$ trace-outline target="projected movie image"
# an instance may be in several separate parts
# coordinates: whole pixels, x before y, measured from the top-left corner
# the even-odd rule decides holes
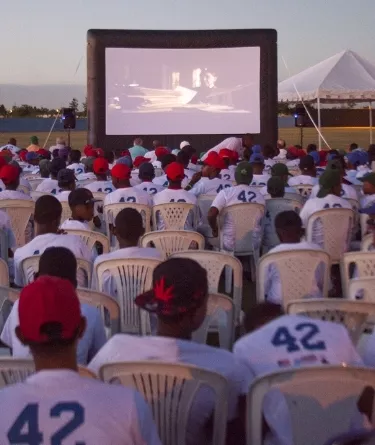
[[[176,49],[106,48],[105,58],[106,88],[106,135],[147,134],[233,134],[250,132],[260,133],[260,96],[259,92],[260,72],[260,47],[242,47],[238,48]]]

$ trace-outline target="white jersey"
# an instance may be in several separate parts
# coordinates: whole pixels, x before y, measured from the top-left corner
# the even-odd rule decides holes
[[[159,192],[164,190],[165,188],[162,186],[149,181],[147,182],[143,182],[135,186],[134,188],[138,190],[141,190],[147,193],[152,196]]]
[[[155,161],[152,161],[152,164],[155,169],[159,169],[163,167],[161,167],[161,162],[157,160],[153,160]]]
[[[247,394],[249,385],[252,380],[252,374],[248,373],[246,365],[241,362],[237,362],[233,354],[229,351],[190,341],[171,338],[149,336],[145,337],[140,337],[123,334],[118,334],[110,339],[89,365],[90,369],[95,372],[104,364],[119,361],[153,360],[194,365],[207,370],[216,372],[222,375],[227,379],[229,386],[229,401],[228,412],[229,420],[237,417],[237,411],[238,397]],[[203,432],[205,425],[212,415],[214,406],[214,396],[211,392],[201,391],[193,403],[192,412],[190,416],[187,434],[188,438],[187,443],[199,445],[206,444]]]
[[[265,275],[265,280],[264,287],[267,301],[277,304],[283,304],[283,298],[280,274],[275,264],[270,264]],[[313,298],[321,298],[322,294],[324,278],[324,264],[318,266],[314,273],[311,273],[311,281],[309,285],[310,289],[307,295],[301,295],[300,298],[304,298],[308,297]],[[320,247],[314,244],[304,241],[304,242],[289,244],[280,244],[269,251],[269,254],[273,253],[306,249],[313,250],[322,250]]]
[[[241,184],[233,187],[222,189],[215,198],[211,206],[217,208],[220,212],[225,208],[236,204],[255,203],[265,205],[264,197],[255,189],[250,186]],[[230,251],[234,249],[235,245],[235,224],[230,215],[226,215],[222,230],[223,234],[224,248]],[[259,219],[257,229],[252,232],[253,242],[254,246],[259,246],[260,242],[261,228],[261,218]]]
[[[76,444],[105,445],[161,445],[150,409],[140,394],[132,389],[123,386],[106,384],[96,379],[80,377],[76,372],[65,369],[40,371],[29,377],[22,383],[5,387],[0,392],[0,407],[2,414],[0,418],[0,443]]]
[[[181,202],[184,203],[197,204],[197,198],[191,193],[183,189],[165,189],[158,193],[153,196],[153,201],[154,205],[164,204],[169,203],[177,203]],[[194,213],[190,212],[188,216],[187,220],[185,224],[185,230],[194,230]],[[157,230],[164,230],[165,226],[163,221],[158,212],[157,217]]]
[[[270,174],[272,166],[276,164],[277,162],[278,161],[270,158],[264,160],[264,168],[263,173],[266,174]]]
[[[50,193],[54,195],[56,195],[62,191],[58,185],[58,183],[57,179],[46,178],[37,186],[36,191],[46,193]]]
[[[308,185],[314,186],[318,184],[320,180],[316,177],[312,177],[308,175],[302,175],[302,174],[290,178],[288,181],[289,186]]]
[[[56,195],[56,198],[61,202],[68,202],[69,194],[70,196],[71,191],[62,191]]]
[[[84,164],[80,163],[74,163],[69,165],[68,164],[67,169],[68,169],[74,170],[76,176],[84,173],[85,172],[85,168]]]
[[[113,192],[115,189],[111,181],[99,181],[97,180],[93,182],[84,186],[84,188],[88,189],[89,190],[93,193],[108,193],[106,194]]]
[[[310,217],[315,213],[322,210],[333,208],[344,208],[351,209],[352,207],[348,201],[340,197],[330,194],[323,198],[309,198],[303,207],[300,212],[300,217],[302,221],[304,227],[307,228],[307,224]],[[313,229],[313,242],[319,246],[323,247],[323,239],[322,225],[321,221],[317,220],[314,224]],[[344,243],[348,240],[343,240]]]
[[[92,180],[93,182],[96,181],[96,175],[92,172],[86,172],[88,173],[83,173],[76,176],[77,180],[77,181],[81,181]]]
[[[45,250],[50,247],[65,247],[71,250],[76,257],[87,260],[87,261],[91,262],[91,253],[86,244],[82,241],[80,237],[72,235],[62,235],[49,233],[34,237],[29,243],[15,250],[14,256],[15,284],[21,287],[25,286],[28,283],[24,282],[21,266],[23,260],[34,255],[42,255]],[[81,287],[85,287],[85,281],[78,270],[77,278]]]
[[[229,150],[237,152],[241,158],[243,151],[242,138],[234,137],[229,137],[224,140],[209,150],[202,156],[201,160],[203,161],[207,158],[208,154],[208,153],[213,152],[219,153],[221,149],[225,148]]]
[[[300,159],[293,159],[295,160],[291,160],[287,161],[285,165],[289,168],[294,168],[299,167],[300,161]]]
[[[27,164],[22,167],[23,173],[23,174],[34,175],[35,175],[39,174],[40,170],[38,166],[36,166],[29,164]]]
[[[83,336],[78,342],[77,355],[77,360],[80,365],[87,365],[100,349],[106,342],[106,336],[103,321],[100,312],[96,307],[85,304],[81,304],[81,311],[87,322],[86,329]],[[19,300],[17,300],[13,306],[10,314],[7,319],[0,337],[2,342],[12,349],[12,356],[16,358],[32,358],[29,347],[25,346],[20,342],[15,333],[15,329],[19,324],[19,317],[18,308]]]
[[[374,204],[375,202],[375,194],[371,195],[362,195],[360,199],[360,208],[365,208],[370,206]]]
[[[163,254],[158,250],[154,248],[130,247],[116,250],[107,254],[103,254],[97,257],[94,263],[93,271],[97,265],[109,260],[118,259],[141,258],[153,258],[157,259],[162,260],[164,259]],[[94,273],[92,283],[92,288],[99,290],[108,294],[116,298],[118,293],[116,283],[114,279],[112,278],[110,273],[106,271],[103,277],[103,285],[101,289],[99,289],[96,274]]]
[[[60,227],[63,230],[81,230],[90,231],[92,230],[88,222],[84,221],[73,220],[72,218],[69,218],[62,223]]]
[[[221,191],[226,188],[230,188],[233,186],[232,182],[226,180],[221,178],[216,178],[210,179],[206,177],[202,177],[192,188],[189,192],[198,197],[202,194],[215,195]]]
[[[32,200],[31,196],[20,191],[16,190],[4,190],[0,192],[0,200],[25,200],[32,201]]]
[[[169,183],[168,179],[167,178],[166,174],[164,174],[158,177],[155,177],[152,182],[157,185],[159,185],[165,188],[168,187]]]
[[[263,187],[267,186],[268,180],[269,180],[271,176],[267,174],[254,174],[253,177],[251,184],[251,186],[256,186],[258,187],[263,186]]]
[[[134,169],[136,170],[132,170],[131,175],[130,183],[132,187],[133,187],[141,183],[141,180],[139,178],[139,169]]]
[[[30,182],[25,178],[21,176],[20,175],[19,181],[20,185],[25,187],[28,188],[29,191],[33,190],[32,189]]]
[[[142,190],[132,187],[126,188],[120,188],[110,193],[106,196],[104,201],[104,205],[115,204],[119,203],[140,204],[148,206],[152,206],[152,199],[148,193]]]
[[[5,146],[0,147],[0,151],[7,150],[8,150],[14,155],[16,155],[21,149],[18,147],[14,145],[10,144],[3,145]]]
[[[342,184],[341,187],[342,187],[341,192],[341,198],[358,200],[358,196],[356,191],[355,188],[347,184]],[[320,185],[318,184],[313,187],[311,192],[310,199],[315,198],[316,198],[318,193],[320,189]]]
[[[157,159],[156,156],[155,151],[153,150],[151,150],[146,153],[145,153],[144,157],[148,159],[151,159],[151,163],[152,162]]]
[[[221,178],[226,181],[231,181],[232,183],[235,179],[235,170],[231,169],[227,168],[229,169],[222,169],[220,173]]]

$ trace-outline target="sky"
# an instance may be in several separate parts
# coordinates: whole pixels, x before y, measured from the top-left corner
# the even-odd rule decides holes
[[[88,29],[220,29],[243,28],[275,28],[278,32],[279,76],[281,80],[345,49],[352,49],[375,64],[374,44],[375,40],[375,0],[187,0],[62,0],[58,1],[42,0],[0,0],[1,11],[0,68],[0,83],[25,84],[86,84],[86,33]],[[286,60],[289,70],[285,68],[280,56]]]

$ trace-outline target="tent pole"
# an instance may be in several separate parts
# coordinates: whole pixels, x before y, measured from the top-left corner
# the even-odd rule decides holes
[[[320,98],[318,93],[317,100],[318,115],[318,119],[319,137],[319,151],[320,151],[322,147],[321,132],[321,117],[320,102]]]
[[[369,107],[369,117],[370,135],[370,144],[374,143],[373,142],[373,127],[372,110],[372,103],[370,100]]]

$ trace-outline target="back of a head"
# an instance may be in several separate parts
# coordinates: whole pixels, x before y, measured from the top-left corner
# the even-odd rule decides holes
[[[49,195],[44,195],[37,199],[35,206],[34,218],[35,222],[41,225],[44,225],[61,220],[62,210],[62,206],[59,200],[53,196]]]
[[[143,140],[140,138],[135,138],[134,141],[134,146],[142,146],[143,144]]]
[[[282,306],[280,305],[268,302],[258,304],[254,307],[249,310],[245,315],[244,322],[244,326],[246,333],[249,333],[282,316],[284,313]]]
[[[317,151],[317,147],[316,144],[309,144],[307,147],[307,153],[309,153],[313,151]]]
[[[284,211],[279,213],[276,217],[274,223],[277,231],[284,230],[288,230],[296,232],[302,228],[302,221],[299,215],[295,211],[291,210],[289,211]]]
[[[356,150],[357,148],[358,150],[358,145],[357,143],[353,143],[351,144],[350,145],[349,150],[352,151]]]
[[[75,149],[71,151],[69,155],[71,163],[79,163],[81,158],[81,152],[79,150],[75,150]]]
[[[172,154],[167,154],[163,156],[161,160],[161,166],[163,170],[171,163],[176,161],[176,156]]]
[[[75,256],[72,251],[64,247],[50,247],[44,251],[40,258],[38,276],[45,276],[43,275],[53,276],[69,280],[77,288],[77,280],[76,276],[77,266],[77,261]]]
[[[114,224],[116,229],[116,235],[123,240],[136,241],[143,235],[144,231],[143,224],[143,220],[141,214],[137,210],[130,208],[125,208],[117,214]]]
[[[58,137],[56,140],[56,145],[64,145],[65,147],[65,141],[63,137]]]
[[[273,198],[283,198],[285,194],[285,183],[283,179],[279,177],[275,176],[274,176],[270,178],[269,179],[267,183],[267,191],[269,195]]]
[[[190,145],[184,145],[181,149],[181,151],[185,152],[189,157],[189,160],[193,154],[196,153],[196,149],[194,148]]]
[[[190,159],[189,154],[182,150],[178,153],[177,158],[177,162],[183,164],[185,168],[188,166]]]
[[[51,162],[50,168],[51,174],[53,177],[57,177],[58,172],[61,170],[66,168],[66,164],[64,160],[58,157],[56,158],[54,158]]]

